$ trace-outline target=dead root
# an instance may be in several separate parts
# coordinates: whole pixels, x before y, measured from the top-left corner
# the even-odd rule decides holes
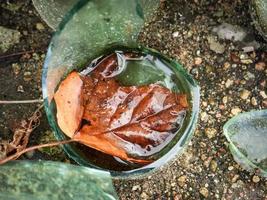
[[[26,120],[22,120],[19,127],[14,131],[13,139],[11,142],[5,141],[0,142],[0,159],[2,159],[8,156],[12,153],[16,153],[21,151],[25,149],[28,144],[29,140],[29,138],[34,129],[35,129],[39,126],[40,122],[41,114],[40,110],[43,108],[43,103],[42,105],[38,107],[31,117]]]
[[[23,154],[33,150],[45,147],[50,147],[68,143],[72,142],[76,142],[72,139],[68,140],[52,142],[47,144],[42,144],[30,147],[27,148],[30,136],[34,129],[35,129],[40,125],[41,111],[42,107],[43,109],[43,103],[42,105],[38,107],[31,117],[26,120],[22,120],[19,127],[14,131],[13,139],[11,142],[7,141],[0,141],[0,165],[12,160],[14,160],[21,156]]]
[[[73,139],[69,139],[71,140],[58,141],[45,144],[42,144],[26,148],[11,155],[7,157],[2,159],[0,157],[0,165],[4,164],[12,160],[15,160],[23,154],[24,154],[31,151],[41,148],[47,147],[51,147],[60,145],[69,143],[73,142],[77,142]]]

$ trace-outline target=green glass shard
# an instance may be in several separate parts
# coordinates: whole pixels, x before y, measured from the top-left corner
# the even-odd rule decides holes
[[[43,20],[54,30],[56,30],[59,25],[64,18],[65,15],[76,5],[79,1],[75,0],[32,0],[33,4]],[[144,19],[150,17],[151,13],[151,9],[152,11],[158,5],[159,1],[157,0],[136,0],[134,1],[138,3],[136,7],[136,13]],[[99,0],[105,3],[105,7],[108,7],[108,0],[102,1],[104,0]],[[80,2],[85,2],[87,1],[83,0]],[[119,7],[121,6],[117,5],[115,5]],[[130,4],[129,7],[131,6]]]
[[[265,0],[252,0],[251,3],[251,15],[254,21],[255,26],[262,36],[267,40],[267,1]]]
[[[114,200],[118,198],[113,187],[111,177],[109,173],[98,170],[63,163],[44,161],[38,161],[34,162],[30,161],[14,161],[0,167],[0,199],[29,200],[60,200],[87,199]]]
[[[65,17],[58,30],[55,34],[50,44],[44,68],[48,78],[47,80],[50,84],[49,91],[44,95],[50,98],[55,88],[63,76],[74,69],[78,69],[85,66],[86,64],[104,53],[104,50],[115,45],[129,46],[136,45],[136,40],[141,29],[147,19],[159,5],[159,0],[157,0],[151,3],[135,0],[80,0]]]
[[[224,134],[228,140],[230,144],[230,149],[236,161],[247,170],[252,171],[256,169],[260,170],[263,176],[267,176],[267,110],[262,110],[260,111],[253,111],[245,113],[240,114],[236,116],[227,122],[224,126],[223,131],[224,129]]]
[[[41,17],[52,29],[56,30],[56,29],[62,20],[65,15],[77,2],[77,0],[33,0],[33,3],[36,9],[39,13]]]

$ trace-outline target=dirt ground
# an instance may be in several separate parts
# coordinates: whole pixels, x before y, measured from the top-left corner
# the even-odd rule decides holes
[[[222,127],[227,120],[238,113],[255,109],[267,108],[267,57],[266,44],[254,28],[249,12],[249,0],[244,0],[165,0],[150,24],[146,25],[140,36],[140,42],[145,45],[156,49],[164,54],[181,62],[189,72],[198,82],[201,88],[201,111],[198,126],[193,138],[185,152],[171,164],[160,169],[152,176],[136,180],[114,181],[115,187],[121,199],[235,199],[267,200],[267,180],[255,174],[243,170],[234,160],[228,149],[226,140],[222,132]],[[19,32],[20,36],[19,42],[13,45],[6,51],[0,53],[0,100],[18,100],[37,99],[41,98],[41,79],[42,67],[47,48],[53,32],[39,17],[30,0],[16,1],[1,0],[0,9],[0,27],[10,28]],[[0,105],[0,139],[10,139],[15,128],[20,121],[30,116],[33,111],[37,108],[37,104],[16,105]],[[223,23],[240,26],[247,36],[238,41],[218,37],[218,32],[214,28]],[[44,112],[40,125],[32,134],[30,145],[51,140],[53,136]],[[57,160],[69,162],[61,150],[56,148],[52,151],[37,151],[33,154],[25,155],[23,159],[41,159]]]

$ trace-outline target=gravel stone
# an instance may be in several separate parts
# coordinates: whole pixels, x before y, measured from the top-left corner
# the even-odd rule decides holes
[[[198,57],[197,56],[194,60],[194,64],[197,65],[197,66],[202,64],[202,58]]]
[[[41,23],[37,23],[36,25],[36,29],[40,31],[44,30],[45,28],[43,24]]]
[[[141,194],[141,198],[144,200],[145,200],[149,199],[149,195],[148,197],[147,193],[143,192]]]
[[[181,188],[182,187],[185,185],[187,177],[184,175],[182,177],[181,175],[178,179],[178,184]]]
[[[211,170],[214,172],[216,172],[218,165],[216,161],[215,160],[211,160],[210,165]]]
[[[205,135],[210,139],[214,137],[215,137],[216,133],[217,132],[215,128],[208,128],[206,129],[205,130]]]
[[[258,183],[260,181],[260,177],[256,175],[255,174],[252,178],[252,180],[254,183]]]
[[[234,116],[238,114],[242,111],[239,107],[233,107],[235,108],[231,109],[231,112]]]
[[[16,76],[20,73],[21,69],[21,66],[17,63],[13,63],[12,65],[12,69],[14,73]]]
[[[201,121],[206,122],[208,121],[209,117],[207,113],[205,112],[201,112],[200,116],[201,120]]]
[[[202,188],[201,187],[199,191],[202,196],[206,198],[209,196],[209,192],[207,188],[203,187]]]
[[[251,98],[251,103],[253,106],[257,106],[258,105],[257,101],[258,100],[254,97]]]
[[[253,73],[249,72],[248,71],[244,77],[246,81],[247,80],[255,79],[255,75]]]
[[[260,91],[260,96],[261,94],[262,98],[266,99],[267,97],[267,93],[266,95],[265,91]]]
[[[140,185],[135,185],[132,187],[132,191],[141,190],[141,189]]]
[[[264,62],[259,62],[255,64],[255,69],[259,71],[264,71],[266,67],[266,63]]]
[[[24,78],[23,76],[24,81],[28,82],[32,80],[32,73],[28,71],[27,71],[25,72],[24,73]]]
[[[246,100],[248,99],[251,93],[251,92],[245,89],[241,91],[240,95],[241,99]]]
[[[172,36],[174,37],[172,38],[175,38],[179,36],[179,32],[175,31],[177,32],[173,32]]]
[[[230,79],[227,79],[226,83],[225,84],[226,88],[229,88],[232,84],[233,86],[234,81]]]

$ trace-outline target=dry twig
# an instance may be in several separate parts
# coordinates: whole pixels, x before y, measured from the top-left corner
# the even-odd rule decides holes
[[[43,99],[35,99],[33,100],[14,100],[16,101],[8,100],[0,100],[0,104],[20,104],[35,103],[42,103],[43,101]]]
[[[0,56],[0,59],[4,59],[15,56],[23,55],[29,53],[33,53],[37,51],[33,50],[28,50],[30,51],[26,51],[18,52],[6,55]]]

